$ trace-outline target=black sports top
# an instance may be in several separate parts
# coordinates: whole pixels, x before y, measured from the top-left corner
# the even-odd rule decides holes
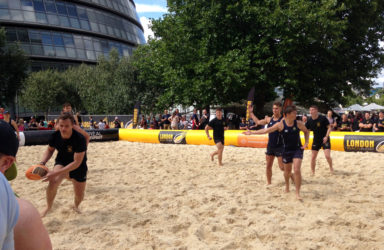
[[[271,133],[269,133],[268,147],[273,147],[271,148],[279,147],[283,146],[283,143],[281,134],[278,130]],[[268,128],[273,126],[277,123],[278,123],[282,120],[283,116],[281,116],[278,120],[274,121],[272,117],[271,119],[267,126]]]
[[[301,148],[300,131],[300,130],[297,126],[297,122],[295,119],[294,124],[294,125],[290,127],[286,124],[285,120],[283,120],[284,129],[281,132],[284,144],[284,151],[294,151]]]

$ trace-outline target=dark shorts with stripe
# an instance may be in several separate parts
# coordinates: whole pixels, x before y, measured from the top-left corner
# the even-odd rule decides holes
[[[283,152],[282,159],[283,157],[283,163],[292,163],[294,158],[304,159],[303,158],[303,149],[296,149],[298,150],[291,151],[287,151]]]
[[[322,147],[324,151],[326,149],[331,149],[330,139],[329,137],[326,143],[321,142],[323,141],[316,143],[318,142],[313,142],[312,146],[312,150],[319,151]]]
[[[271,156],[281,157],[283,153],[284,149],[284,147],[283,146],[273,147],[268,146],[267,149],[266,153],[264,154]]]
[[[75,180],[78,182],[85,182],[87,178],[87,172],[88,170],[86,162],[83,162],[79,167],[69,172],[69,176],[70,178]],[[55,161],[55,166],[58,165],[65,166],[68,164],[64,164],[62,163],[57,161],[56,163]]]

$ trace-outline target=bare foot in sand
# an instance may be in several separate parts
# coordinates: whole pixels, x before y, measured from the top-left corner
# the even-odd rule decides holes
[[[214,161],[214,153],[210,153],[211,161]]]
[[[302,201],[302,196],[301,198],[300,194],[296,194],[296,198],[297,200]]]
[[[76,213],[81,214],[82,213],[80,209],[78,207],[74,206],[72,206],[72,208]]]
[[[41,218],[45,217],[50,210],[51,208],[46,207],[40,214]]]

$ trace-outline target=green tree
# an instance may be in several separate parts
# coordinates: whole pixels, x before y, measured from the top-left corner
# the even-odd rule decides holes
[[[383,49],[378,45],[383,33],[383,18],[384,2],[379,0],[362,1],[354,0],[341,1],[329,0],[318,1],[296,0],[263,0],[259,1],[241,0],[218,1],[170,0],[168,4],[170,13],[158,20],[153,20],[153,28],[157,41],[148,45],[160,48],[152,55],[152,61],[163,60],[161,79],[165,89],[160,99],[164,105],[175,103],[189,105],[197,103],[203,106],[211,104],[222,104],[241,101],[252,86],[256,86],[255,102],[259,110],[267,100],[273,99],[275,87],[282,87],[285,97],[290,97],[304,105],[316,103],[325,107],[330,106],[337,102],[344,103],[346,95],[351,93],[352,88],[367,91],[372,85],[371,79],[383,65]]]
[[[35,112],[39,111],[43,111],[49,113],[52,108],[59,108],[64,103],[68,101],[68,97],[70,93],[68,93],[68,88],[64,79],[62,73],[52,70],[45,70],[47,71],[42,71],[31,73],[25,81],[25,88],[22,93],[21,97],[21,101],[23,105],[29,108]]]
[[[136,80],[136,74],[135,69],[130,58],[119,58],[118,54],[116,50],[112,50],[108,59],[103,57],[99,58],[97,66],[83,66],[71,68],[71,69],[64,73],[69,84],[73,86],[82,101],[82,104],[87,111],[93,114],[121,114],[132,113],[135,101],[140,100],[140,94],[145,92],[140,86]]]
[[[15,97],[21,90],[23,81],[27,75],[28,61],[23,52],[18,46],[17,44],[6,44],[5,38],[6,36],[5,30],[2,27],[0,30],[0,105],[9,104],[13,105]]]

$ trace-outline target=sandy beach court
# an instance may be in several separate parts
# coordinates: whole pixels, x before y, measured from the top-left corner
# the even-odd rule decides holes
[[[266,187],[265,166],[265,149],[224,147],[223,168],[210,161],[209,153],[215,149],[211,146],[149,144],[118,141],[114,142],[90,143],[88,151],[88,178],[85,199],[81,206],[83,214],[76,214],[71,208],[74,198],[72,184],[66,181],[61,185],[52,210],[43,220],[51,238],[54,249],[141,249],[384,249],[384,173],[383,168],[384,154],[372,153],[352,153],[332,151],[335,174],[330,174],[323,152],[319,153],[316,176],[310,177],[310,151],[305,151],[302,168],[303,182],[301,193],[303,201],[296,201],[293,185],[289,194],[284,194],[284,178],[275,160],[271,187]],[[20,197],[30,200],[40,211],[45,207],[45,191],[47,184],[40,181],[31,181],[25,178],[24,173],[28,167],[39,162],[46,146],[20,147],[17,160],[19,175],[11,184]],[[53,158],[47,164],[51,169],[54,162]]]

